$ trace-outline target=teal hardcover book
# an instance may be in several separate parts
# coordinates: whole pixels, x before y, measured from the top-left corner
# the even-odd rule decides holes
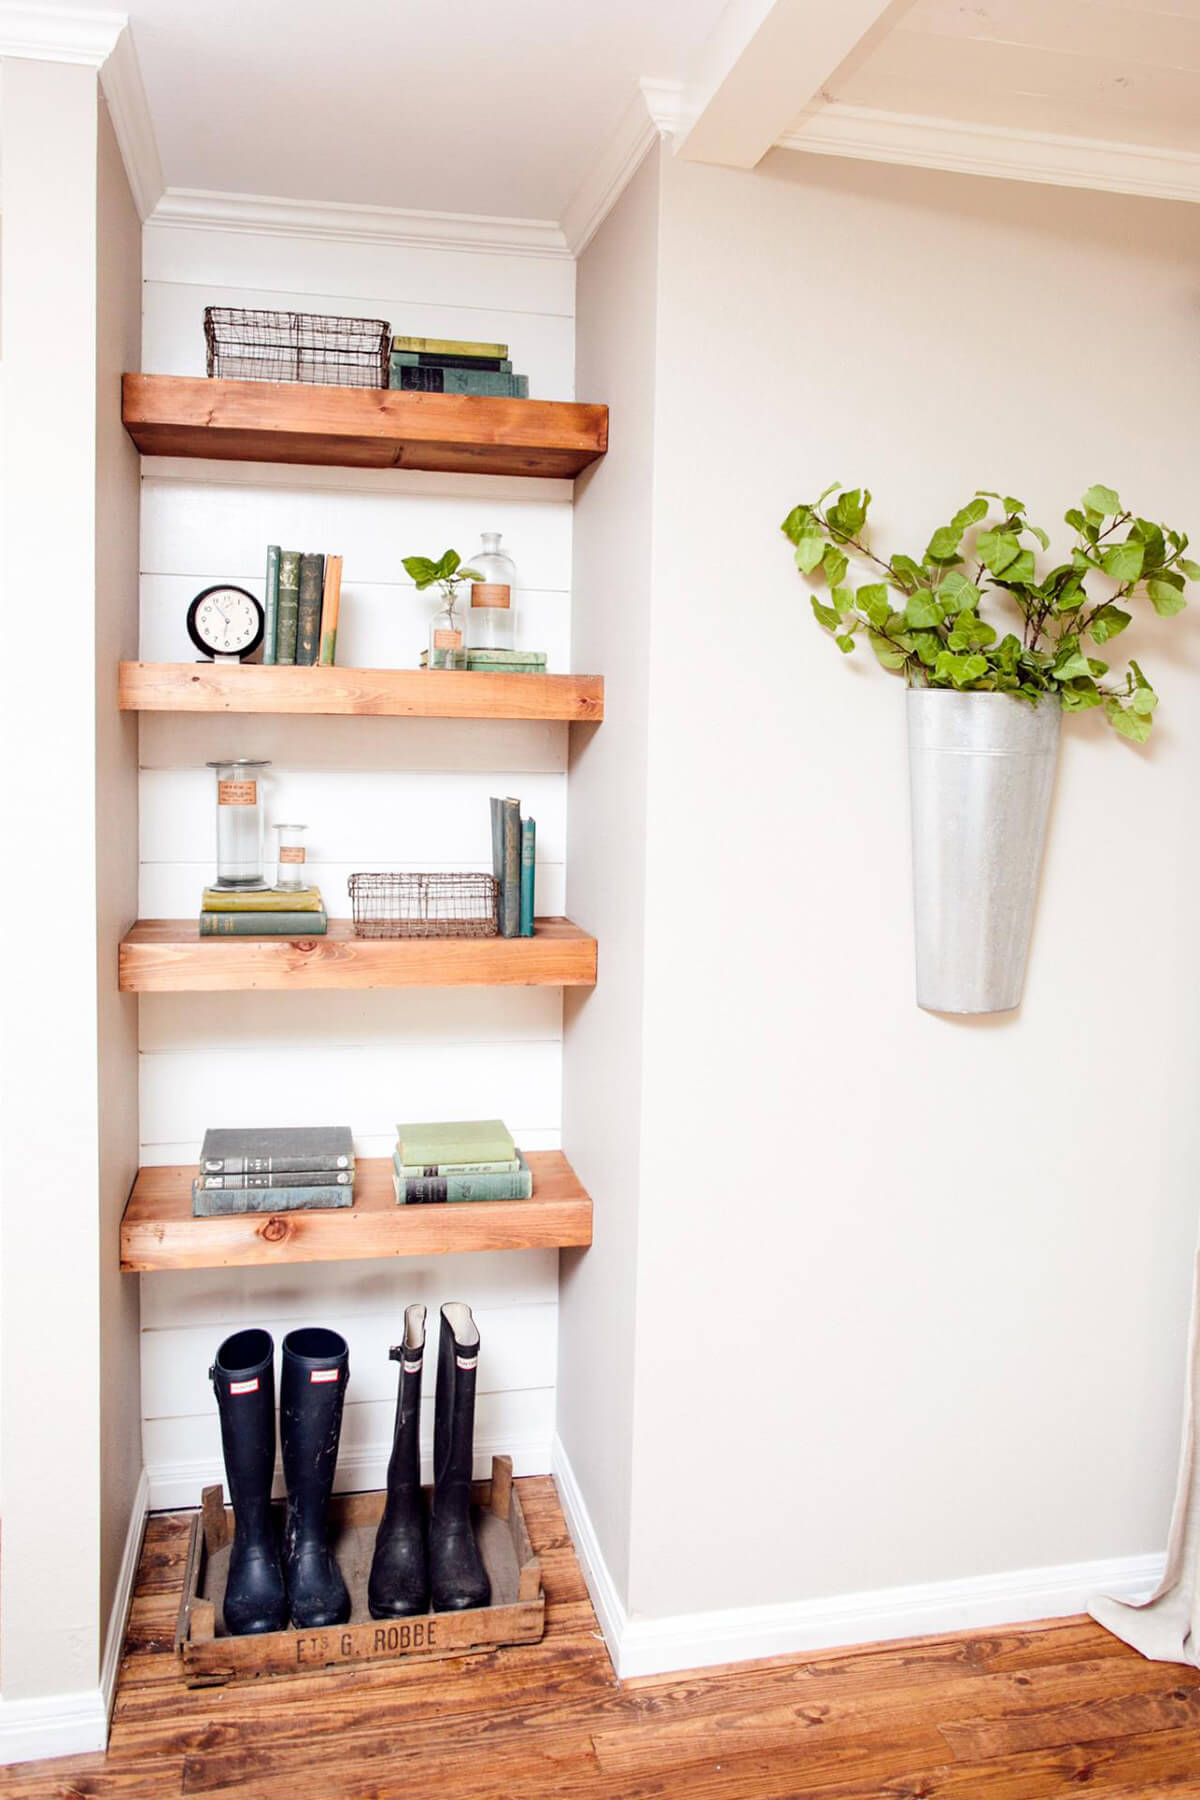
[[[268,545],[264,605],[264,629],[262,662],[267,665],[276,664],[278,617],[280,547],[276,545]]]
[[[534,933],[536,822],[531,818],[526,818],[521,825],[520,908],[520,936],[532,937]]]
[[[294,1186],[246,1189],[210,1189],[195,1180],[192,1195],[192,1212],[195,1217],[352,1206],[353,1202],[353,1186],[333,1185]]]

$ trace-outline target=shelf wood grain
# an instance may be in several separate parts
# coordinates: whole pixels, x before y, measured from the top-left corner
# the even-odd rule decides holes
[[[242,714],[315,714],[470,719],[599,722],[604,714],[604,684],[601,676],[264,665],[252,664],[122,662],[119,675],[119,704],[122,711]]]
[[[535,1193],[528,1201],[399,1206],[394,1199],[389,1158],[359,1160],[353,1205],[347,1208],[195,1218],[190,1208],[194,1165],[151,1167],[140,1169],[120,1227],[121,1269],[128,1272],[231,1267],[549,1247],[586,1246],[592,1242],[592,1204],[562,1152],[528,1152]]]
[[[596,983],[597,941],[564,917],[536,919],[533,938],[358,938],[349,920],[330,920],[327,936],[200,938],[196,919],[139,920],[122,941],[119,954],[119,987],[125,992],[188,992],[307,989],[348,989],[465,986],[591,986]]]
[[[607,450],[608,408],[599,404],[526,400],[127,373],[123,377],[123,423],[140,452],[150,455],[295,464],[572,478]]]

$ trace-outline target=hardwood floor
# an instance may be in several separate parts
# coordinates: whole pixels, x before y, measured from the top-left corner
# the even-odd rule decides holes
[[[689,1675],[615,1683],[549,1478],[519,1483],[531,1537],[543,1560],[548,1635],[542,1644],[466,1657],[190,1690],[181,1681],[171,1646],[188,1528],[188,1515],[158,1515],[149,1524],[132,1613],[108,1754],[0,1769],[0,1795],[34,1800],[442,1800],[932,1800],[1045,1800],[1084,1793],[1107,1800],[1200,1796],[1200,1670],[1147,1663],[1085,1619],[776,1660]]]

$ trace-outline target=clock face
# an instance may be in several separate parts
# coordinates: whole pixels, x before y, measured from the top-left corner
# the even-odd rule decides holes
[[[223,584],[206,589],[194,599],[189,610],[187,628],[193,643],[204,653],[215,656],[244,656],[252,652],[262,640],[264,612],[255,597],[239,587]]]

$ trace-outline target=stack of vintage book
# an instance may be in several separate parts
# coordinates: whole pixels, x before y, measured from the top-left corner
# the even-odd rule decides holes
[[[499,884],[498,913],[499,934],[503,937],[532,937],[534,933],[535,875],[536,869],[536,821],[531,818],[522,819],[519,799],[492,797],[490,801],[493,874]]]
[[[492,649],[468,649],[461,653],[465,660],[465,666],[468,671],[547,674],[547,653],[536,651]],[[423,668],[429,668],[429,650],[422,650],[419,664]]]
[[[269,665],[331,665],[335,664],[343,562],[342,556],[284,550],[270,544],[267,551],[262,662]]]
[[[389,365],[389,389],[410,391],[515,398],[528,398],[528,377],[513,373],[508,344],[403,336],[393,336]]]
[[[501,1120],[403,1123],[397,1126],[397,1145],[393,1158],[393,1182],[397,1204],[415,1204],[525,1199],[532,1196],[532,1177],[527,1160],[516,1147],[510,1132]]]
[[[296,888],[276,887],[233,889],[206,887],[203,891],[199,924],[200,936],[278,936],[293,937],[326,935],[328,922],[320,890],[316,885]]]
[[[194,1217],[349,1206],[353,1203],[355,1160],[352,1135],[349,1127],[210,1129],[206,1132],[192,1191]]]

